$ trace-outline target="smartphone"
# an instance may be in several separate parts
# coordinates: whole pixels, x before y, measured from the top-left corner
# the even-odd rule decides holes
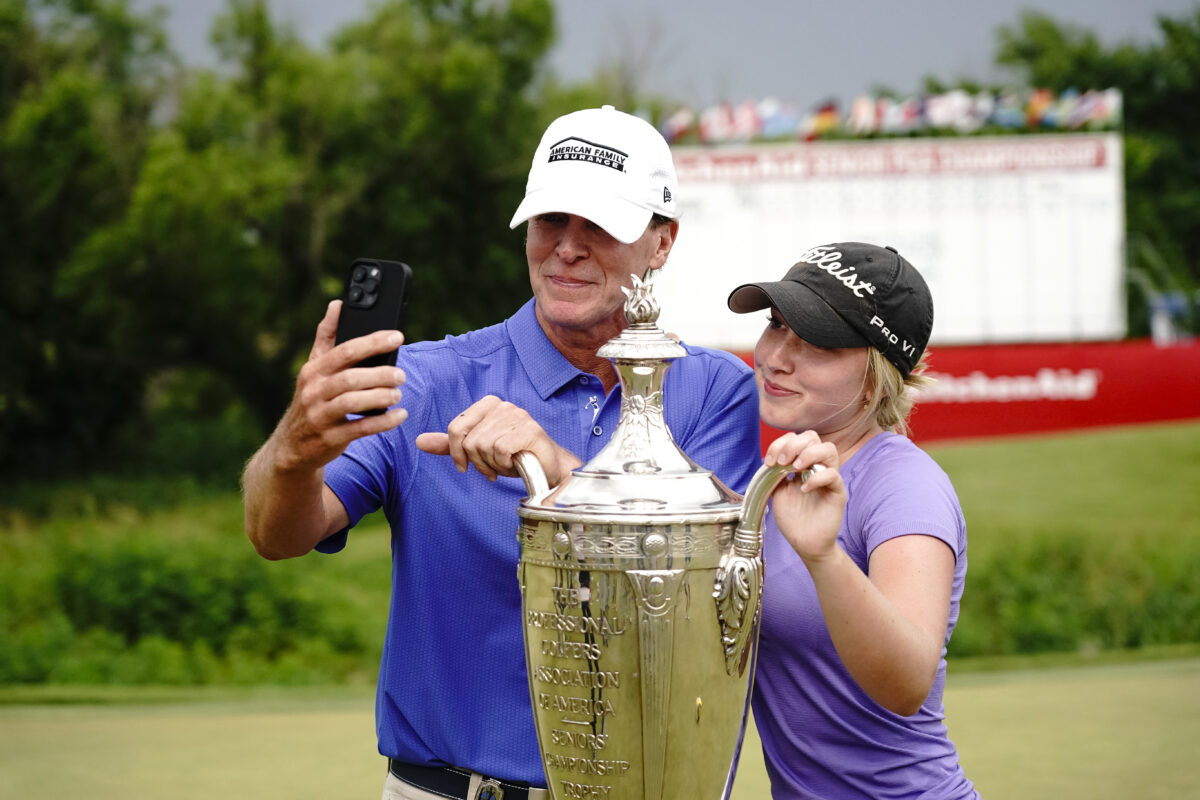
[[[359,258],[353,262],[348,272],[342,297],[343,302],[336,335],[336,344],[383,329],[403,330],[412,274],[411,268],[402,262],[365,258]],[[356,366],[365,367],[395,365],[398,353],[398,349],[363,359]],[[386,409],[367,409],[360,414],[380,414]]]

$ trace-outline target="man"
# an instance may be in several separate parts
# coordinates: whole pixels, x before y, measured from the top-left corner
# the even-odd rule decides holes
[[[516,566],[519,560],[517,508],[526,491],[513,466],[513,455],[527,449],[538,457],[552,486],[596,454],[607,441],[619,421],[620,394],[614,366],[595,352],[625,327],[623,285],[666,262],[678,232],[675,170],[667,144],[649,123],[608,106],[571,113],[550,124],[534,156],[525,196],[509,227],[527,222],[526,251],[534,298],[504,323],[438,342],[421,342],[401,348],[397,367],[353,368],[361,358],[395,348],[401,333],[386,330],[333,346],[340,303],[334,300],[319,326],[309,362],[301,369],[293,402],[270,438],[248,464],[244,478],[247,533],[261,555],[273,559],[340,550],[355,522],[382,506],[391,524],[393,559],[391,608],[379,678],[376,713],[379,751],[390,759],[384,799],[487,797],[488,780],[499,781],[507,800],[546,797],[526,674]],[[665,417],[682,450],[741,492],[759,463],[757,394],[749,368],[728,353],[692,348],[667,372]],[[346,417],[354,411],[399,403],[383,416]]]

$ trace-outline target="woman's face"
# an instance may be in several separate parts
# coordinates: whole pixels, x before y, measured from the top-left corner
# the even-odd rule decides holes
[[[767,425],[784,430],[795,431],[813,430],[824,438],[851,427],[865,416],[865,408],[868,349],[864,347],[826,349],[816,346],[802,339],[791,330],[776,310],[771,308],[769,321],[754,350],[756,383],[758,387],[761,418]]]

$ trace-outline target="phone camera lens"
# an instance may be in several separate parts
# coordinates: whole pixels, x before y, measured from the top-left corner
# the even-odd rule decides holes
[[[359,286],[351,286],[348,291],[348,300],[352,303],[360,303],[364,296],[364,290]]]
[[[366,267],[362,266],[355,266],[352,272],[352,280],[355,282],[360,282],[367,277],[368,271]]]

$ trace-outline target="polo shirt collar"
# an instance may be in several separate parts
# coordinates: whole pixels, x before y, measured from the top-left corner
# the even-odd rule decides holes
[[[548,339],[538,323],[535,308],[535,299],[531,298],[520,310],[506,321],[506,330],[521,363],[535,389],[543,400],[548,399],[565,385],[578,379],[584,373],[568,361]]]

